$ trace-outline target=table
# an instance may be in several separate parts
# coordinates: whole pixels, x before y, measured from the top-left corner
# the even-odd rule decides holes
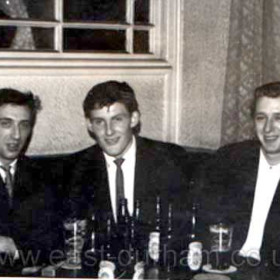
[[[39,277],[38,279],[44,279],[44,277],[51,278],[61,278],[65,279],[74,278],[96,278],[90,271],[86,271],[83,269],[79,269],[67,270],[60,267],[62,266],[58,264],[57,266],[50,266],[42,268],[38,268],[37,271],[30,271],[30,273],[21,274],[21,272],[17,271],[11,271],[6,275],[1,273],[2,276],[14,276],[31,277],[35,279]],[[271,280],[280,279],[280,268],[273,271],[269,271],[264,267],[257,267],[253,268],[240,268],[236,272],[229,274],[225,274],[232,280]],[[197,272],[192,272],[185,268],[174,269],[173,271],[169,273],[165,271],[160,270],[154,267],[155,268],[150,268],[145,271],[145,279],[158,279],[175,280],[179,279],[190,280],[198,274],[202,275],[201,274],[205,275],[206,273],[201,270]],[[132,272],[125,272],[120,279],[132,279]]]

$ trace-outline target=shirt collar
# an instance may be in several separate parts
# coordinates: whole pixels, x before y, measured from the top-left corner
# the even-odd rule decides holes
[[[266,169],[275,170],[276,170],[280,169],[280,163],[279,163],[275,165],[273,165],[269,164],[264,154],[262,149],[260,149],[260,165]]]
[[[125,160],[124,163],[127,162],[128,162],[135,157],[136,153],[136,140],[134,135],[132,138],[132,142],[130,147],[129,148],[122,157]],[[103,152],[106,162],[107,166],[109,167],[113,164],[116,157],[109,156],[109,155],[104,152]]]
[[[18,159],[16,159],[11,163],[9,164],[10,168],[10,171],[13,175],[15,172],[16,166]],[[4,168],[4,165],[1,161],[0,163],[0,166],[3,166]]]

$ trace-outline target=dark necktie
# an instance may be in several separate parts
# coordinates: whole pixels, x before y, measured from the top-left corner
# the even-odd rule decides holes
[[[115,163],[117,167],[116,172],[116,212],[118,212],[119,204],[119,200],[122,198],[124,198],[124,183],[123,172],[121,166],[124,161],[124,159],[122,158],[118,158],[113,162]]]
[[[5,172],[6,176],[5,183],[5,187],[8,193],[9,197],[9,201],[10,205],[12,204],[13,188],[13,184],[12,175],[10,171],[11,166],[3,167],[5,166],[0,166],[0,168],[2,168]]]

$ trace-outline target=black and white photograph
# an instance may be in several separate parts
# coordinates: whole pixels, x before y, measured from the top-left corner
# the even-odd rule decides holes
[[[280,14],[280,1],[276,0],[0,0],[0,279],[91,279],[236,280],[280,280]]]

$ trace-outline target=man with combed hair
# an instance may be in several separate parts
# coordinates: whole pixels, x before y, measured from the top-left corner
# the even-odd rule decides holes
[[[59,223],[56,219],[55,210],[55,189],[46,185],[47,179],[45,176],[46,172],[33,160],[25,156],[24,154],[30,139],[35,124],[37,113],[40,108],[40,100],[31,93],[23,93],[17,90],[9,88],[0,89],[0,243],[1,265],[9,267],[14,271],[17,264],[21,266],[32,265],[37,265],[43,262],[48,262],[52,250],[60,248],[59,237]],[[5,269],[1,271],[5,274]]]
[[[203,171],[203,189],[200,194],[201,204],[205,212],[203,216],[210,223],[219,222],[227,222],[234,226],[233,242],[232,247],[236,256],[242,259],[236,259],[236,266],[245,262],[253,266],[260,262],[273,264],[269,267],[279,267],[280,229],[280,190],[279,186],[280,170],[280,81],[259,86],[255,91],[253,114],[257,141],[246,141],[229,145],[219,149],[213,160],[209,162]]]
[[[180,207],[181,194],[187,193],[186,180],[181,168],[186,155],[184,149],[174,144],[160,142],[138,136],[140,129],[140,114],[137,101],[133,90],[126,82],[108,81],[96,85],[89,91],[84,101],[83,106],[88,129],[97,144],[77,153],[73,157],[75,163],[74,172],[71,182],[71,200],[78,206],[77,215],[87,215],[89,211],[95,211],[99,232],[105,232],[107,218],[112,217],[113,223],[112,228],[114,228],[117,221],[117,208],[119,191],[118,186],[118,175],[121,168],[123,190],[121,196],[127,199],[129,215],[133,215],[135,202],[140,200],[141,216],[143,222],[147,227],[151,227],[155,221],[156,205],[157,196],[161,201],[162,218],[167,219],[168,204],[173,203],[175,217]],[[121,167],[117,163],[117,159],[121,159]],[[91,205],[95,210],[90,209]]]

